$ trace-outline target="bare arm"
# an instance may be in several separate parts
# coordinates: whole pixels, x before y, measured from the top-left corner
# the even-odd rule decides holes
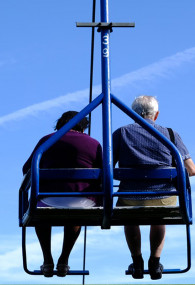
[[[195,165],[192,159],[188,159],[184,161],[184,164],[186,168],[189,175],[190,176],[195,176]]]

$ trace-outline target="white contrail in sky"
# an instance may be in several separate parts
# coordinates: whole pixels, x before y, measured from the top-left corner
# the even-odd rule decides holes
[[[137,82],[146,80],[151,81],[158,77],[166,77],[171,72],[185,63],[192,62],[195,60],[195,47],[177,53],[172,56],[166,57],[154,63],[119,77],[112,80],[112,88],[121,87]],[[78,91],[61,96],[54,99],[48,100],[40,103],[34,104],[22,109],[16,111],[7,115],[0,117],[0,126],[7,122],[25,118],[30,115],[33,116],[40,112],[50,110],[51,108],[60,107],[63,105],[74,102],[80,102],[87,99],[89,92],[88,88],[84,90]],[[93,95],[97,96],[100,92],[100,86],[95,86],[93,89]]]
[[[195,59],[195,47],[188,49],[177,53],[172,56],[166,57],[154,63],[147,66],[121,76],[113,80],[112,81],[112,87],[121,87],[126,85],[131,84],[137,81],[142,81],[147,80],[151,81],[153,80],[157,77],[166,77],[175,69],[181,66],[182,64],[190,62],[190,63],[194,61]]]
[[[52,108],[58,107],[62,107],[62,105],[73,102],[79,102],[88,97],[88,89],[85,90],[79,91],[71,93],[69,93],[63,96],[57,97],[57,98],[34,104],[22,109],[20,109],[7,115],[0,117],[0,125],[1,125],[7,122],[15,120],[22,119],[30,115],[32,116],[36,116],[39,112],[50,110]]]

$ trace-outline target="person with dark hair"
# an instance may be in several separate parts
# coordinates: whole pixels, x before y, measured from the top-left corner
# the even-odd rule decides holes
[[[114,165],[118,162],[120,167],[129,168],[133,167],[142,169],[151,167],[153,168],[168,167],[172,167],[172,155],[168,148],[137,123],[129,124],[116,130],[113,135],[113,155]],[[150,230],[150,257],[148,261],[148,267],[150,276],[153,280],[162,278],[163,266],[160,262],[161,253],[164,245],[166,229],[165,225],[151,225]],[[141,233],[139,225],[125,225],[124,229],[126,239],[133,261],[133,263],[129,265],[129,269],[132,273],[132,277],[136,279],[142,279],[144,271],[144,262],[142,257],[141,244]],[[132,104],[132,109],[141,116],[156,129],[169,139],[171,139],[168,129],[156,124],[159,113],[158,102],[155,97],[143,95],[136,98]],[[117,202],[117,206],[163,206],[176,205],[177,201],[177,197],[175,196],[164,197],[160,196],[156,197],[135,196],[130,198],[126,197],[120,197]],[[175,185],[171,182],[165,182],[160,180],[148,182],[141,180],[137,182],[125,180],[120,182],[119,191],[123,192],[127,191],[140,191],[175,190]],[[175,144],[182,156],[187,171],[190,177],[195,175],[195,166],[187,149],[177,132],[172,131],[175,140]]]
[[[74,116],[78,114],[78,112],[76,111],[68,111],[64,113],[63,113],[61,117],[58,119],[55,127],[54,130],[58,130],[71,120]],[[89,122],[87,118],[86,117],[84,118],[71,129],[82,133],[88,128],[89,124]]]
[[[88,119],[85,117],[74,127],[68,132],[48,150],[43,155],[40,164],[40,168],[102,168],[102,149],[100,143],[83,132],[89,125]],[[100,181],[95,181],[91,180],[87,181],[63,182],[58,180],[54,181],[48,181],[41,182],[40,189],[43,192],[78,192],[82,191],[87,192],[96,192],[101,191]],[[69,207],[88,207],[99,206],[101,202],[98,197],[47,197],[38,202],[38,207],[54,207],[58,208]],[[81,231],[81,226],[64,226],[64,238],[62,251],[57,264],[57,275],[62,277],[66,275],[69,269],[68,260],[72,249]],[[39,240],[43,254],[44,262],[41,269],[45,277],[52,277],[53,275],[54,264],[51,251],[51,226],[41,226],[43,225],[34,227]],[[73,111],[67,111],[58,119],[54,129],[58,131],[61,128],[75,116],[79,112]],[[54,133],[45,136],[39,141],[28,160],[26,162],[23,167],[23,174],[26,174],[30,168],[33,156],[38,147],[51,137]]]

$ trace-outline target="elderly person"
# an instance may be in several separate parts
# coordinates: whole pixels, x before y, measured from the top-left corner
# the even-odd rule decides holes
[[[133,123],[116,130],[113,135],[113,153],[114,165],[118,162],[120,167],[128,168],[133,167],[139,168],[150,167],[168,167],[172,166],[172,156],[169,150],[160,142],[137,123]],[[150,257],[148,263],[149,272],[152,279],[159,279],[162,277],[163,265],[159,262],[165,239],[165,225],[151,225],[150,230]],[[129,271],[131,271],[133,278],[138,279],[143,278],[144,264],[141,251],[141,234],[139,225],[129,225],[124,227],[125,234],[127,243],[130,250],[133,262],[129,267]],[[168,138],[170,139],[170,137],[168,129],[156,124],[159,113],[158,104],[157,100],[151,96],[140,96],[133,101],[132,109],[146,120],[150,124]],[[176,204],[177,200],[175,196],[168,197],[148,197],[138,196],[140,197],[123,198],[119,198],[117,202],[117,206],[151,206],[174,205]],[[163,181],[147,183],[140,181],[133,182],[121,181],[119,188],[119,191],[140,191],[144,190],[148,191],[157,190],[170,190],[175,189],[174,185],[170,183],[164,183]],[[184,164],[190,176],[195,175],[195,166],[191,158],[187,149],[183,143],[179,135],[174,130],[173,133],[176,146],[180,152],[184,161]]]
[[[102,149],[100,143],[83,132],[88,126],[89,123],[87,118],[84,118],[72,129],[67,133],[43,155],[40,164],[40,168],[102,168]],[[100,185],[100,181],[95,181],[91,180],[87,181],[77,181],[73,182],[55,181],[42,181],[39,189],[43,192],[76,192],[80,191],[89,192],[95,191],[93,192],[101,191]],[[79,226],[64,226],[64,238],[62,251],[57,264],[57,275],[62,277],[66,275],[69,269],[68,263],[69,255],[80,233],[81,227]],[[55,207],[59,208],[68,207],[92,207],[100,204],[97,197],[47,197],[38,202],[38,207]],[[34,227],[43,252],[44,262],[41,269],[45,277],[53,277],[53,272],[54,264],[51,252],[51,226],[44,225]],[[58,119],[55,130],[58,130],[62,127],[79,112],[74,111],[67,111]],[[39,141],[31,155],[23,167],[23,173],[26,174],[30,168],[33,156],[38,147],[53,135],[54,133],[45,136]]]

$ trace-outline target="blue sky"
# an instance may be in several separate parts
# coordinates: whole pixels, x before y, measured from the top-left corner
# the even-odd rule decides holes
[[[90,54],[90,29],[76,28],[76,22],[86,22],[91,21],[92,0],[81,1],[75,0],[68,1],[60,0],[0,0],[0,92],[1,96],[0,113],[1,160],[0,167],[0,188],[2,200],[0,211],[0,284],[57,284],[66,283],[70,284],[81,283],[81,277],[52,278],[32,277],[23,272],[21,250],[21,230],[18,226],[18,190],[22,180],[22,166],[40,137],[53,131],[55,122],[62,112],[69,110],[81,110],[88,102]],[[195,22],[195,0],[110,0],[110,22],[130,22],[135,21],[136,27],[132,29],[115,29],[111,36],[111,47],[110,51],[111,65],[112,92],[129,106],[136,96],[143,94],[156,96],[160,104],[160,112],[158,123],[178,131],[195,161],[194,105],[195,83],[195,40],[194,36]],[[122,227],[113,228],[109,231],[103,231],[98,227],[89,229],[87,255],[87,267],[91,274],[86,280],[87,284],[140,283],[124,273],[131,261],[123,233]],[[181,226],[168,226],[167,237],[162,259],[166,268],[182,267],[185,262],[185,228]],[[195,265],[195,249],[193,245],[195,230],[192,225],[192,268],[188,273],[180,275],[165,275],[159,284],[190,284],[194,283]],[[28,230],[28,252],[29,266],[34,270],[42,264],[41,252],[33,230]],[[101,92],[100,51],[100,36],[96,32],[95,39],[94,87],[93,98]],[[102,142],[101,106],[92,114],[92,136]],[[82,235],[78,241],[71,256],[70,265],[72,269],[81,269]],[[128,124],[131,120],[114,107],[113,112],[113,130],[124,124]],[[53,230],[53,249],[55,261],[59,255],[62,228]],[[149,255],[148,228],[144,227],[142,231],[143,237],[143,255],[146,261]],[[97,11],[96,18],[99,22],[99,1],[97,0]],[[147,275],[142,283],[152,283]],[[195,185],[195,179],[191,178],[193,192]]]

